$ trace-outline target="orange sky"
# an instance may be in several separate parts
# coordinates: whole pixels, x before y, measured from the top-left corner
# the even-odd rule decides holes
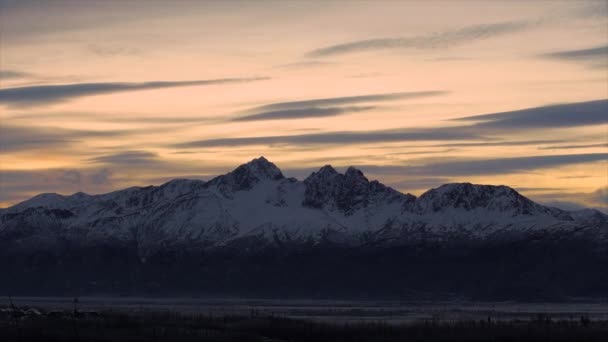
[[[608,1],[467,2],[463,1],[346,2],[78,2],[70,1],[47,3],[1,0],[0,16],[0,207],[8,206],[42,192],[72,193],[78,191],[100,193],[134,185],[158,184],[175,177],[209,178],[263,154],[290,176],[301,178],[322,165],[358,166],[368,175],[402,191],[417,194],[429,188],[456,181],[510,185],[535,200],[571,209],[583,205],[607,210],[608,156],[608,124],[601,116],[608,107],[608,95]],[[530,108],[536,109],[490,119],[452,120],[476,115],[508,112]]]

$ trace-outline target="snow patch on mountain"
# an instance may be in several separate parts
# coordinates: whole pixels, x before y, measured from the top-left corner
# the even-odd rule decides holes
[[[401,193],[376,181],[369,181],[360,170],[350,166],[343,175],[327,164],[302,181],[284,177],[281,171],[263,156],[238,167],[232,171],[208,181],[177,179],[158,186],[135,187],[100,195],[75,194],[70,196],[42,194],[0,212],[0,238],[25,244],[32,239],[49,241],[68,240],[84,244],[116,243],[135,244],[142,259],[160,249],[176,246],[220,247],[240,240],[253,238],[270,243],[321,243],[325,241],[356,246],[373,243],[398,243],[423,239],[442,241],[457,239],[485,240],[498,236],[530,234],[536,232],[587,232],[605,240],[608,230],[608,217],[596,211],[567,212],[535,203],[509,187],[460,183],[448,184],[428,191],[419,197]]]

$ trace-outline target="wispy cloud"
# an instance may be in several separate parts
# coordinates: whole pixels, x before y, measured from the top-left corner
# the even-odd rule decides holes
[[[191,148],[233,146],[262,145],[324,145],[347,144],[359,144],[383,142],[408,141],[456,140],[480,140],[485,138],[472,131],[447,128],[425,129],[389,130],[354,132],[350,131],[344,132],[336,132],[294,135],[268,136],[233,138],[224,138],[201,140],[176,144],[171,146],[174,148]]]
[[[539,149],[571,149],[590,148],[594,148],[599,147],[608,148],[608,143],[603,143],[601,144],[590,144],[570,145],[555,145],[549,146],[539,147]]]
[[[325,61],[310,60],[308,61],[301,61],[290,63],[278,65],[273,68],[280,69],[305,69],[319,67],[335,66],[338,63]]]
[[[156,153],[149,152],[145,151],[125,151],[119,153],[95,157],[88,159],[88,163],[111,164],[133,165],[137,164],[139,165],[144,164],[159,163],[161,161]]]
[[[27,77],[31,76],[31,74],[24,72],[12,70],[0,70],[0,79],[18,79]]]
[[[252,78],[231,78],[204,80],[184,81],[160,81],[137,83],[82,83],[58,85],[44,85],[12,88],[0,89],[0,104],[4,104],[10,106],[30,106],[60,102],[79,97],[112,93],[141,90],[168,88],[190,86],[217,85],[222,84],[251,82],[269,79],[265,77],[254,77]]]
[[[435,145],[430,145],[436,147],[465,147],[498,146],[515,146],[538,145],[559,143],[563,143],[565,140],[526,140],[524,141],[494,141],[478,142],[456,143],[447,143]]]
[[[467,61],[472,61],[473,59],[474,58],[469,57],[447,56],[443,57],[438,57],[429,59],[429,61],[434,62],[443,62],[460,61],[458,62]]]
[[[410,151],[402,152],[394,152],[382,154],[385,156],[397,156],[418,155],[439,154],[445,154],[451,152],[459,150],[454,148],[448,148],[450,149],[434,150]]]
[[[574,175],[572,176],[562,176],[557,178],[562,179],[581,179],[594,178],[598,178],[598,176],[586,175]]]
[[[116,137],[130,135],[139,132],[131,130],[107,130],[103,131],[89,130],[77,130],[65,129],[54,127],[42,127],[7,125],[0,126],[0,149],[3,152],[10,152],[26,150],[33,150],[63,147],[88,138],[105,137]]]
[[[543,56],[549,58],[561,59],[568,60],[583,60],[600,58],[604,58],[608,57],[608,45],[598,47],[583,49],[562,51],[544,54]]]
[[[384,74],[379,72],[370,72],[366,73],[362,73],[345,76],[348,78],[371,78],[384,76]]]
[[[582,49],[561,51],[542,54],[541,57],[555,60],[579,62],[584,63],[591,67],[608,68],[608,45],[602,45],[604,46]]]
[[[372,110],[379,107],[374,105],[360,106],[346,106],[359,103],[370,103],[383,102],[443,95],[448,92],[435,90],[432,91],[408,92],[375,94],[341,97],[327,98],[285,102],[273,103],[248,109],[244,111],[246,115],[231,119],[230,121],[251,121],[268,120],[291,119],[297,119],[317,117],[327,117]]]
[[[344,144],[358,144],[382,142],[451,140],[456,142],[437,145],[445,147],[486,146],[534,145],[563,143],[563,140],[497,141],[498,136],[527,129],[542,130],[548,128],[593,125],[606,123],[606,112],[608,112],[608,100],[594,101],[532,108],[516,111],[472,116],[455,119],[453,121],[470,121],[475,123],[462,126],[414,129],[408,128],[391,130],[365,131],[330,132],[307,134],[208,139],[171,145],[175,148],[188,148],[230,146],[263,145],[321,145]],[[256,108],[264,108],[277,109],[278,113],[269,115],[286,116],[290,113],[294,115],[305,115],[300,111],[289,112],[289,108],[311,103],[338,103],[349,100],[364,102],[359,97],[341,98],[280,103],[263,106]],[[457,140],[467,140],[461,143]]]
[[[445,95],[449,93],[448,91],[440,90],[432,90],[428,91],[408,92],[374,94],[351,96],[327,98],[305,100],[274,103],[266,105],[255,107],[247,111],[250,113],[265,111],[279,110],[296,109],[306,107],[320,107],[374,102],[393,101],[407,99],[419,98]]]
[[[394,182],[389,182],[386,184],[396,189],[399,189],[405,192],[413,190],[429,190],[427,189],[438,187],[444,184],[451,182],[450,178],[440,177],[411,177],[406,179]]]
[[[372,110],[378,108],[375,106],[348,106],[344,107],[328,107],[324,108],[314,107],[268,111],[236,118],[231,121],[253,121],[266,120],[289,119],[297,119],[321,117],[327,117]]]
[[[83,163],[88,166],[92,165],[96,167],[100,167],[113,170],[114,174],[130,178],[149,181],[153,177],[170,177],[170,175],[199,174],[216,174],[220,172],[224,172],[228,169],[223,163],[216,161],[202,167],[198,161],[193,161],[181,159],[177,161],[167,160],[155,152],[143,150],[121,150],[114,153],[105,154],[92,157],[83,160]],[[207,162],[213,162],[208,159]]]
[[[44,112],[23,112],[9,116],[8,119],[14,122],[18,120],[30,120],[34,119],[49,120],[53,119],[62,120],[71,120],[89,122],[105,122],[125,124],[137,123],[154,124],[175,124],[202,123],[221,122],[225,121],[225,117],[221,116],[194,116],[166,115],[162,116],[125,113],[85,112],[58,112],[54,111]]]
[[[436,163],[418,167],[410,167],[408,171],[422,175],[462,176],[477,175],[506,174],[520,172],[525,172],[534,170],[573,164],[577,164],[604,161],[608,160],[608,153],[593,153],[589,154],[544,155],[538,156],[473,160],[460,160]]]
[[[13,203],[30,198],[40,193],[49,192],[69,194],[81,191],[97,193],[107,192],[113,190],[114,185],[111,172],[106,168],[99,169],[93,168],[80,169],[74,168],[69,169],[22,170],[0,170],[0,203],[6,202]]]
[[[137,48],[128,46],[109,45],[91,44],[87,46],[87,50],[93,54],[102,57],[127,56],[136,56],[141,55],[142,52]]]
[[[593,192],[591,197],[595,202],[603,204],[603,208],[608,208],[608,186],[607,186],[600,188]]]
[[[454,119],[456,121],[480,121],[474,126],[480,129],[490,130],[525,129],[533,129],[553,127],[566,127],[592,125],[608,123],[608,118],[605,113],[608,113],[608,100],[593,101],[538,107],[514,111],[500,113],[472,116]]]
[[[574,193],[565,191],[545,192],[531,195],[530,197],[535,200],[547,205],[553,206],[567,210],[578,210],[586,208],[594,208],[604,212],[604,213],[608,213],[608,187],[602,187],[590,193],[586,192],[574,192]]]
[[[460,158],[448,161],[438,162],[431,162],[421,165],[392,165],[388,166],[366,165],[358,165],[356,166],[367,172],[371,172],[376,174],[395,175],[403,175],[425,177],[467,177],[483,175],[490,175],[511,174],[555,167],[566,165],[600,162],[606,162],[608,159],[608,153],[592,153],[586,154],[544,155],[506,158],[494,158],[482,159]]]
[[[442,32],[419,36],[396,38],[381,38],[355,41],[341,44],[334,45],[310,51],[307,55],[309,57],[326,57],[360,52],[371,51],[395,49],[428,49],[447,48],[489,38],[527,30],[537,25],[535,22],[523,21],[512,21],[508,22],[504,22],[476,25]]]

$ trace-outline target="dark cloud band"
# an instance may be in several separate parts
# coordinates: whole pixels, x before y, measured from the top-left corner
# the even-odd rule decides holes
[[[231,121],[254,121],[265,120],[296,119],[316,117],[327,117],[372,110],[379,107],[371,105],[363,106],[346,106],[361,103],[369,103],[391,101],[442,95],[448,93],[445,91],[432,90],[434,91],[407,92],[375,94],[341,97],[327,98],[285,102],[273,103],[252,108],[243,112],[247,115],[232,119]]]
[[[463,126],[416,129],[386,130],[358,132],[334,132],[294,135],[229,138],[208,139],[182,143],[170,146],[176,148],[191,148],[229,146],[264,145],[309,145],[354,144],[384,142],[450,140],[478,140],[474,142],[459,142],[441,145],[445,147],[474,146],[488,144],[488,146],[499,146],[559,143],[559,140],[544,140],[519,142],[499,141],[489,139],[498,135],[507,134],[526,129],[540,129],[603,124],[607,122],[608,100],[595,101],[533,108],[516,111],[465,117],[454,121],[477,122],[472,124]],[[301,101],[269,105],[264,107],[289,107]],[[282,112],[283,116],[288,112]]]
[[[310,134],[275,136],[247,137],[239,138],[225,138],[202,140],[171,145],[175,148],[191,148],[214,147],[257,145],[318,145],[347,144],[358,144],[382,142],[410,141],[449,140],[479,140],[485,138],[471,131],[465,130],[453,130],[449,128],[439,128],[437,129],[394,130],[355,132],[337,132]]]
[[[445,95],[449,93],[449,92],[443,90],[433,90],[429,91],[408,92],[388,93],[351,96],[328,98],[284,102],[274,103],[253,108],[246,112],[252,113],[266,111],[284,110],[314,107],[319,107],[343,105],[372,102],[394,101],[408,99]]]
[[[457,121],[478,121],[475,127],[488,130],[492,129],[496,130],[517,129],[534,129],[552,127],[566,127],[592,125],[608,123],[608,100],[599,100],[595,101],[538,107],[521,110],[491,114],[472,116],[455,119]]]
[[[321,108],[315,107],[269,111],[259,113],[245,116],[233,119],[232,121],[254,121],[267,120],[290,119],[315,118],[316,117],[328,117],[342,115],[348,113],[353,113],[367,111],[378,108],[374,106],[348,106],[346,107],[335,107]]]
[[[464,160],[435,163],[418,167],[408,167],[407,172],[423,175],[446,176],[492,175],[490,174],[506,174],[518,172],[525,172],[533,170],[566,165],[596,162],[608,160],[608,153],[593,153],[589,154],[544,155],[538,156],[476,160]]]
[[[105,155],[88,159],[88,162],[92,163],[107,164],[131,165],[138,164],[138,165],[145,164],[160,163],[161,161],[155,153],[144,151],[125,151],[118,153],[109,155]]]
[[[466,27],[454,30],[441,32],[427,35],[401,38],[382,38],[357,41],[334,45],[311,51],[306,55],[309,57],[324,57],[348,54],[352,53],[370,51],[393,49],[426,49],[445,48],[475,41],[525,30],[530,28],[536,25],[536,23],[524,21],[518,21],[516,22],[505,22],[484,24]]]
[[[599,59],[604,60],[604,62],[608,61],[608,45],[604,45],[606,46],[601,46],[592,48],[573,50],[569,50],[550,53],[545,54],[541,55],[542,57],[554,59],[579,61],[580,60],[592,60]]]
[[[0,150],[3,152],[10,152],[28,150],[33,150],[63,147],[68,145],[89,138],[102,137],[123,137],[129,135],[143,132],[144,131],[122,130],[109,130],[105,131],[83,130],[72,130],[53,127],[30,127],[10,125],[2,125],[0,128]]]
[[[222,84],[251,82],[269,79],[264,77],[255,77],[253,78],[232,78],[205,80],[183,81],[167,82],[161,81],[138,83],[83,83],[59,85],[44,85],[12,88],[0,89],[0,104],[12,106],[27,106],[45,104],[63,101],[79,97],[129,91],[168,88],[190,86],[217,85]]]
[[[395,175],[407,177],[429,177],[462,178],[466,179],[473,176],[496,175],[500,175],[529,172],[542,169],[557,167],[568,165],[601,162],[608,162],[608,153],[591,153],[586,154],[543,155],[505,158],[479,159],[461,158],[449,161],[435,162],[431,161],[425,164],[417,165],[354,165],[367,173],[380,177],[390,175]]]
[[[608,69],[608,45],[599,46],[591,48],[574,50],[568,50],[549,53],[540,55],[541,58],[549,59],[568,62],[577,62],[592,68],[595,68],[603,70]]]

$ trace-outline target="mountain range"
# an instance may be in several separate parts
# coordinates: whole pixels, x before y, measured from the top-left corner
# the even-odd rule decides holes
[[[143,292],[315,296],[334,295],[377,297],[446,296],[489,297],[551,296],[562,297],[604,295],[608,293],[608,266],[608,216],[596,210],[567,211],[535,203],[510,187],[461,183],[446,184],[417,196],[397,191],[377,181],[369,181],[360,170],[350,167],[342,174],[327,164],[301,181],[287,177],[271,162],[261,156],[209,181],[177,179],[158,186],[135,187],[100,195],[77,193],[72,195],[42,194],[0,211],[0,265],[7,270],[6,292],[53,293],[65,291],[138,293]],[[359,272],[373,278],[361,282]],[[375,294],[373,283],[384,281]],[[573,271],[581,277],[572,284]],[[468,272],[475,273],[474,279],[467,279]]]

